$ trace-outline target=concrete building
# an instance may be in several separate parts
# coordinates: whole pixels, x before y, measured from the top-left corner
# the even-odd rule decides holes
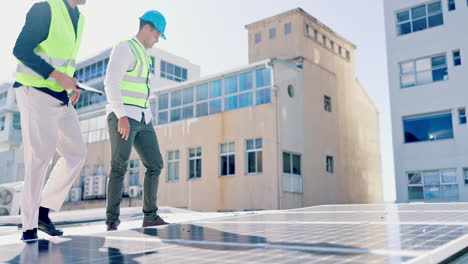
[[[160,179],[158,204],[203,211],[221,211],[294,208],[320,204],[355,203],[382,203],[381,168],[377,110],[355,77],[354,54],[355,46],[299,8],[245,26],[249,35],[249,65],[198,79],[199,68],[183,60],[178,61],[164,60],[155,52],[155,74],[160,77],[152,82],[151,108],[165,166]],[[104,197],[105,178],[110,169],[110,152],[105,115],[105,97],[84,93],[77,106],[83,135],[88,144],[88,157],[81,177],[72,189],[66,209],[101,207],[105,205]],[[125,181],[123,206],[141,205],[141,198],[144,168],[137,154],[132,152]],[[83,82],[101,89],[109,50],[79,64],[78,76]],[[184,78],[183,70],[175,67],[187,69],[187,78]]]
[[[425,1],[421,0],[393,0],[384,2],[390,93],[392,120],[397,202],[418,201],[468,201],[468,128],[466,124],[466,111],[468,92],[465,87],[467,82],[467,71],[462,62],[463,47],[468,47],[468,37],[460,31],[464,23],[468,21],[468,3],[464,0]]]

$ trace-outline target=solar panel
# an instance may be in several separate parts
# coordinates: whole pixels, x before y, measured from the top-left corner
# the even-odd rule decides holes
[[[319,206],[289,210],[263,211],[234,214],[193,214],[163,215],[168,221],[172,219],[172,225],[153,228],[134,228],[141,223],[141,217],[137,219],[133,218],[121,226],[121,230],[114,232],[104,232],[104,222],[89,223],[79,226],[64,227],[65,237],[43,237],[38,241],[26,244],[18,241],[21,232],[9,233],[0,244],[0,262],[19,263],[35,258],[45,262],[82,263],[96,262],[117,263],[250,263],[439,263],[468,246],[468,203],[454,203],[452,204],[400,204],[378,205],[345,205]]]

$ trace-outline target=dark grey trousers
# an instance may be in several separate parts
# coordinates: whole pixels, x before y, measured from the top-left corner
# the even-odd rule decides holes
[[[122,198],[124,177],[127,171],[128,163],[133,145],[146,169],[143,187],[143,204],[144,222],[155,219],[158,209],[156,205],[159,180],[159,176],[164,165],[156,134],[151,123],[147,124],[129,118],[130,128],[130,132],[128,140],[122,139],[121,135],[118,131],[118,119],[113,112],[107,118],[111,148],[111,168],[107,184],[107,194],[106,223],[113,222],[120,223],[119,217],[120,213],[120,203]]]

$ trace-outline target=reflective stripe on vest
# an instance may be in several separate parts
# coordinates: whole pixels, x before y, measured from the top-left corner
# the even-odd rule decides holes
[[[135,58],[135,65],[134,69],[126,73],[120,83],[123,104],[137,106],[143,108],[147,108],[150,88],[149,85],[150,80],[151,58],[147,55],[145,50],[134,40],[130,40],[123,42],[128,44],[134,54]]]
[[[35,54],[39,56],[48,63],[55,69],[71,77],[74,75],[76,64],[76,59],[81,40],[84,22],[84,17],[80,14],[76,33],[66,6],[63,0],[45,0],[49,4],[51,11],[51,22],[50,24],[48,38],[39,44],[34,50]],[[60,92],[64,90],[62,86],[52,77],[45,79],[35,71],[25,65],[19,60],[15,77],[16,81],[26,86],[31,86],[41,88],[48,88],[53,91]]]

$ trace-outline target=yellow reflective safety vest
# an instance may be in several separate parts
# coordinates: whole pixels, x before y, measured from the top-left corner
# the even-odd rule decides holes
[[[123,42],[126,43],[130,46],[133,53],[135,57],[135,67],[130,71],[126,72],[120,84],[122,99],[124,105],[131,105],[143,108],[147,108],[148,104],[148,100],[150,92],[150,82],[152,62],[151,58],[139,43],[133,39]]]
[[[77,53],[80,46],[84,23],[84,16],[80,14],[78,22],[76,35],[74,27],[67,8],[63,0],[45,0],[49,3],[51,10],[51,22],[50,24],[48,38],[39,44],[33,51],[57,70],[73,78],[75,71]],[[16,81],[23,85],[41,88],[47,88],[53,91],[58,92],[64,91],[64,88],[52,77],[45,79],[33,70],[25,65],[20,61],[18,61],[17,70],[15,76]]]

